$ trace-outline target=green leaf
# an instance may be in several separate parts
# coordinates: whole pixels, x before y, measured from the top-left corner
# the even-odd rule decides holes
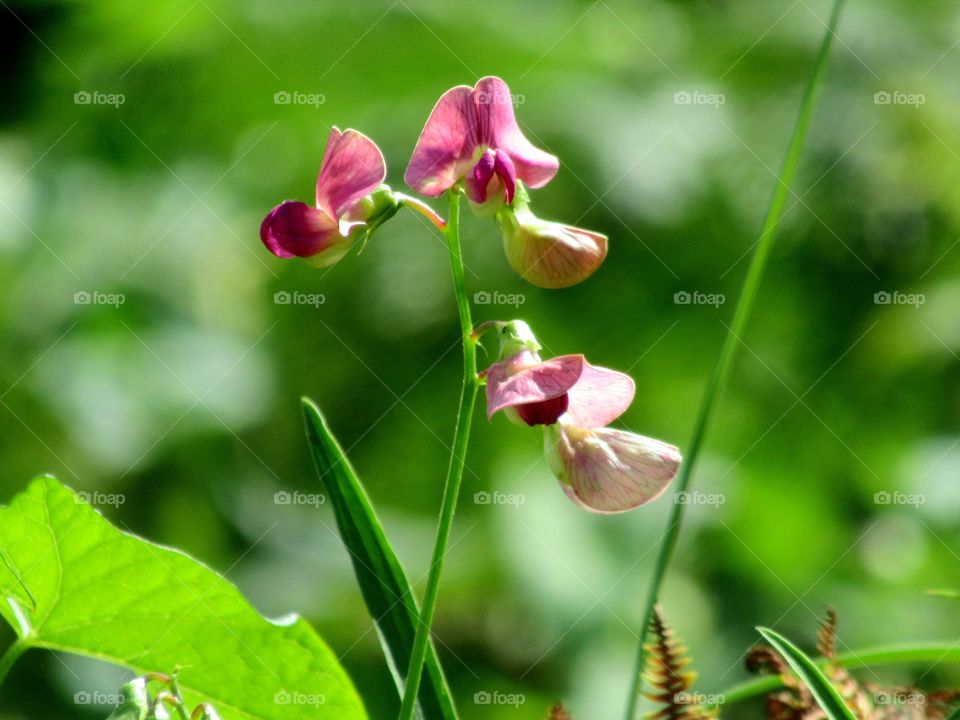
[[[311,400],[304,398],[303,403],[307,434],[321,479],[327,490],[342,539],[351,557],[360,589],[370,614],[376,623],[388,663],[401,697],[404,688],[419,615],[419,610],[409,584],[395,553],[389,543],[362,484],[318,408]],[[432,643],[429,647],[425,665],[426,669],[418,695],[420,716],[426,720],[452,720],[457,717],[450,692]]]
[[[827,678],[817,664],[792,643],[781,635],[768,628],[758,627],[758,631],[776,651],[780,653],[794,672],[808,688],[829,720],[856,720],[855,716],[844,700],[839,692]]]
[[[366,716],[361,700],[331,650],[305,621],[292,616],[282,621],[270,621],[258,613],[231,583],[189,556],[119,531],[74,493],[51,477],[40,477],[0,512],[0,544],[7,562],[0,563],[0,613],[18,633],[20,647],[48,649],[92,657],[122,665],[139,674],[177,672],[184,699],[191,707],[204,701],[213,704],[225,720],[363,720]]]

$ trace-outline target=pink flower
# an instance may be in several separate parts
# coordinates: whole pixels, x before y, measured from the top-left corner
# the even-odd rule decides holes
[[[472,88],[466,85],[456,86],[443,94],[433,109],[419,138],[405,174],[407,184],[424,195],[438,196],[463,179],[469,200],[480,205],[491,200],[513,202],[517,179],[535,189],[551,181],[558,169],[560,163],[556,157],[533,146],[522,133],[516,121],[509,87],[498,77],[484,77]]]
[[[507,258],[512,268],[524,279],[537,286],[550,289],[565,288],[583,281],[599,268],[607,254],[607,237],[603,234],[540,219],[529,209],[526,194],[521,186],[514,205],[501,208],[497,214]]]
[[[605,427],[623,414],[632,402],[636,386],[629,376],[610,369],[590,365],[582,355],[566,355],[543,361],[539,355],[540,347],[526,323],[515,321],[495,324],[500,334],[502,359],[486,371],[487,419],[502,409],[513,422],[546,426],[545,449],[549,465],[571,500],[594,513],[615,513],[630,510],[652,501],[666,490],[681,462],[679,451],[666,443],[625,431]]]
[[[342,132],[334,126],[330,133],[316,184],[316,208],[301,202],[287,200],[273,209],[261,223],[260,234],[264,245],[274,254],[282,258],[300,257],[319,267],[331,266],[347,252],[360,235],[353,230],[372,227],[396,211],[396,200],[383,183],[386,175],[386,167],[382,153],[374,142],[360,132],[350,129]],[[374,193],[383,186],[384,192]]]

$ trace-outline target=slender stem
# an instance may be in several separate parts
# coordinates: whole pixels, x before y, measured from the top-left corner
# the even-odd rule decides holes
[[[445,233],[447,238],[463,341],[464,371],[462,388],[450,462],[448,468],[436,537],[420,618],[415,637],[399,719],[409,720],[413,717],[439,589],[439,582],[461,483],[471,423],[478,385],[476,366],[476,340],[471,335],[473,329],[459,238],[459,189],[450,190],[450,207]]]
[[[943,661],[960,662],[960,648],[950,643],[932,643],[923,645],[907,646],[886,646],[861,650],[840,654],[834,660],[820,659],[816,663],[822,667],[831,662],[852,669],[910,662],[930,662],[935,664]],[[737,685],[720,694],[724,706],[749,699],[775,690],[783,685],[783,679],[778,676],[768,676],[745,682]]]
[[[19,639],[10,645],[0,658],[0,684],[1,686],[13,666],[22,654],[28,649],[28,644]]]
[[[821,83],[843,0],[835,0],[828,26],[812,74],[805,91],[777,183],[768,206],[760,234],[731,323],[702,399],[686,459],[680,470],[677,493],[687,492],[695,465],[717,404],[728,381],[735,356],[765,270],[782,211],[790,190],[813,113],[815,97]],[[656,561],[645,604],[626,717],[631,720],[636,716],[645,659],[645,640],[648,627],[664,576],[676,545],[686,505],[676,502],[672,507]]]

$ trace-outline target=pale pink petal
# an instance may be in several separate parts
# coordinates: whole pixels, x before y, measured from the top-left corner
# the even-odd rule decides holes
[[[478,81],[474,89],[479,125],[478,140],[483,144],[508,153],[516,168],[516,176],[531,188],[540,188],[555,176],[559,166],[558,157],[537,148],[529,142],[520,129],[515,118],[512,96],[506,83],[498,77],[486,77]]]
[[[607,253],[607,238],[602,234],[556,223],[539,220],[526,211],[517,211],[514,221],[506,217],[502,222],[502,232],[505,251],[511,267],[527,281],[537,286],[550,289],[564,288],[579,283],[591,275],[603,262]]]
[[[381,151],[373,141],[358,131],[350,129],[343,132],[333,126],[329,136],[316,187],[316,203],[318,208],[334,219],[339,219],[352,205],[378,188],[386,178],[386,165]]]
[[[439,196],[457,182],[476,162],[474,155],[477,148],[476,115],[471,87],[457,86],[443,94],[434,107],[420,135],[404,177],[407,184],[416,191],[429,196]]]
[[[606,426],[622,415],[629,407],[635,395],[635,384],[630,376],[610,369],[594,366],[586,362],[577,383],[568,391],[569,405],[564,420],[575,426],[588,429]]]
[[[643,505],[659,497],[667,488],[679,468],[681,457],[677,448],[661,441],[624,431],[607,428],[590,430],[579,428],[564,422],[548,429],[545,436],[545,451],[552,470],[560,481],[565,492],[572,501],[590,512],[608,514],[624,512]]]
[[[495,364],[488,368],[486,390],[488,420],[496,412],[505,408],[547,400],[563,395],[575,384],[586,362],[581,354],[555,357],[545,362],[529,361],[522,366],[523,358],[515,357]],[[521,352],[521,356],[530,354]]]
[[[308,257],[323,253],[343,241],[337,222],[322,211],[313,208],[301,202],[287,200],[269,213],[261,224],[260,235],[263,243],[271,252],[281,258]]]

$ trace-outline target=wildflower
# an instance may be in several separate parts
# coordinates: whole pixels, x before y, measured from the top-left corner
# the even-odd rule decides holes
[[[434,107],[418,140],[405,175],[405,183],[422,194],[437,197],[463,179],[467,197],[476,205],[513,203],[518,179],[533,189],[541,187],[550,181],[558,171],[559,161],[555,156],[533,146],[522,133],[515,118],[512,96],[506,83],[498,77],[484,77],[472,88],[465,85],[456,86],[443,94]]]
[[[274,254],[282,258],[301,257],[317,267],[329,266],[340,260],[362,234],[361,229],[371,230],[396,212],[398,205],[396,195],[385,185],[386,167],[382,153],[374,142],[360,132],[350,129],[343,132],[335,127],[331,129],[316,186],[316,208],[302,202],[287,200],[273,209],[261,223],[260,234],[264,245]]]
[[[514,423],[545,426],[545,451],[549,466],[572,501],[591,512],[616,514],[648,503],[664,492],[678,469],[681,459],[678,449],[661,441],[606,426],[622,415],[633,401],[635,386],[631,378],[623,373],[589,364],[582,355],[564,355],[544,361],[539,354],[541,348],[527,324],[521,321],[488,325],[498,329],[501,343],[500,360],[485,371],[488,419],[502,409]],[[482,333],[485,329],[482,325],[474,334]]]
[[[607,237],[599,233],[540,219],[530,210],[527,196],[521,184],[514,205],[501,208],[497,213],[507,259],[513,269],[527,281],[537,286],[552,289],[568,287],[586,279],[601,265],[607,254]]]

